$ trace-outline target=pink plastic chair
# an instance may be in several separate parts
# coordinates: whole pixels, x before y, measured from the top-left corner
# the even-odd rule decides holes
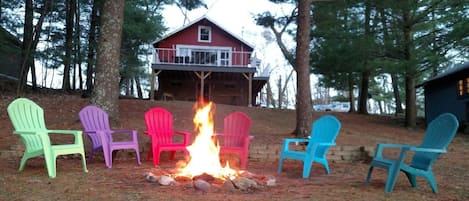
[[[141,164],[140,160],[138,140],[137,137],[137,130],[111,130],[109,125],[108,114],[104,110],[92,105],[90,105],[83,108],[79,113],[79,117],[85,132],[93,144],[92,145],[89,157],[89,161],[92,161],[94,152],[99,151],[103,151],[106,166],[111,169],[113,157],[112,154],[114,150],[134,149],[136,153],[137,161],[139,165]],[[130,135],[130,140],[125,141],[116,139],[117,135],[122,135],[126,134]]]
[[[220,154],[227,153],[234,153],[239,155],[240,159],[240,168],[245,170],[247,166],[248,156],[248,152],[250,140],[252,140],[254,136],[250,136],[249,132],[251,125],[251,119],[245,114],[241,112],[234,112],[224,117],[224,128],[223,133],[215,135],[219,138],[221,144],[220,149]]]
[[[153,154],[153,162],[155,167],[159,165],[160,153],[164,151],[171,151],[171,160],[174,160],[175,155],[176,151],[184,151],[187,157],[189,153],[186,147],[189,145],[189,133],[185,132],[177,131],[173,130],[173,117],[171,113],[166,110],[162,108],[157,107],[151,109],[144,114],[145,122],[147,129],[145,132],[151,138],[152,146],[152,151],[148,152],[147,159],[148,161]],[[174,136],[179,135],[183,137],[183,142],[175,142]]]

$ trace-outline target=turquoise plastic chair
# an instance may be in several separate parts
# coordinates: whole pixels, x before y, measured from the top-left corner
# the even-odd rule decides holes
[[[23,170],[27,160],[31,158],[43,155],[44,157],[49,177],[54,179],[56,176],[56,157],[60,155],[76,154],[80,154],[82,158],[83,171],[87,172],[84,148],[82,136],[82,131],[74,130],[48,130],[45,125],[44,114],[42,108],[32,101],[25,98],[19,98],[10,103],[7,109],[10,119],[15,129],[13,133],[20,136],[25,145],[25,150],[20,164],[19,171]],[[70,134],[74,136],[74,144],[68,144],[52,145],[48,134]]]
[[[297,138],[284,139],[282,150],[280,156],[279,164],[278,169],[278,173],[282,172],[283,161],[286,159],[290,159],[299,160],[303,161],[303,171],[302,178],[308,178],[310,174],[311,168],[314,161],[323,165],[327,174],[331,173],[330,172],[326,155],[330,147],[335,146],[335,140],[340,131],[341,125],[340,121],[335,117],[331,115],[324,115],[313,123],[311,135],[309,139]],[[289,147],[290,143],[307,143],[307,146],[305,152],[290,150]]]
[[[440,154],[445,153],[448,145],[453,139],[457,131],[459,124],[457,118],[453,115],[449,113],[444,113],[432,121],[428,126],[423,141],[420,146],[416,146],[401,144],[378,144],[374,158],[371,162],[365,184],[366,183],[368,186],[374,166],[375,167],[386,169],[388,172],[387,180],[385,186],[385,192],[392,192],[396,182],[399,172],[401,171],[405,173],[412,187],[417,188],[416,175],[425,178],[429,183],[434,193],[437,193],[437,185],[432,170],[432,166],[438,158]],[[382,156],[383,150],[385,148],[399,148],[401,149],[399,157],[397,160],[387,159]],[[409,152],[415,152],[409,166],[405,162],[406,157]]]

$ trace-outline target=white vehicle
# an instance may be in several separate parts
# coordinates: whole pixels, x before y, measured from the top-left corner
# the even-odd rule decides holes
[[[346,102],[338,102],[329,104],[324,104],[314,105],[313,107],[314,111],[327,111],[344,112],[348,112],[350,109],[350,104]]]

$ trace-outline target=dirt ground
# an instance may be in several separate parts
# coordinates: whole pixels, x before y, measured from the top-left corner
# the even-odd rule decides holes
[[[263,186],[255,190],[247,191],[230,190],[220,187],[214,186],[207,192],[181,186],[163,186],[145,181],[145,174],[156,169],[150,161],[145,160],[149,145],[147,137],[142,133],[145,129],[143,114],[152,107],[164,107],[173,113],[175,129],[192,132],[193,102],[170,101],[166,102],[128,99],[120,99],[120,124],[117,128],[135,129],[139,131],[139,137],[142,161],[142,165],[137,165],[135,158],[124,152],[118,153],[111,169],[106,168],[102,159],[99,155],[95,160],[87,164],[89,172],[83,173],[80,159],[70,157],[57,159],[57,176],[54,180],[49,178],[42,158],[29,159],[23,172],[17,172],[23,147],[18,137],[12,134],[13,129],[5,108],[15,97],[11,94],[3,92],[0,96],[0,147],[1,153],[0,200],[205,200],[323,200],[469,200],[469,174],[467,170],[469,166],[469,135],[458,134],[448,148],[448,153],[441,156],[433,167],[440,193],[434,194],[426,181],[419,177],[417,189],[412,188],[402,172],[392,193],[384,193],[384,186],[386,179],[386,171],[375,169],[370,185],[366,186],[364,181],[368,168],[368,161],[330,163],[331,175],[326,175],[322,166],[315,163],[309,179],[301,179],[302,165],[300,161],[286,160],[282,173],[276,174],[278,161],[248,161],[248,171],[254,174],[275,176],[276,186]],[[342,122],[342,128],[337,140],[337,144],[374,146],[378,143],[396,143],[419,144],[424,132],[424,125],[420,123],[420,128],[409,130],[404,128],[402,118],[387,116],[365,115],[342,113],[332,113]],[[267,143],[280,144],[283,138],[288,137],[295,126],[295,111],[283,110],[216,105],[215,118],[215,129],[220,131],[223,116],[233,111],[243,111],[251,117],[253,122],[251,133],[255,137],[252,143]],[[76,95],[30,94],[24,95],[37,103],[44,109],[48,129],[82,129],[77,115],[81,108],[88,104],[89,99],[83,99]],[[177,161],[172,161],[163,155],[160,168],[164,170],[174,168]],[[314,112],[312,120],[316,119],[326,113]],[[86,148],[90,147],[87,137],[85,137]]]

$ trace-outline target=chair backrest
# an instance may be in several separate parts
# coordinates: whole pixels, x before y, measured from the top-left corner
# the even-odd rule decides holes
[[[233,112],[224,117],[224,125],[223,136],[224,134],[223,141],[223,146],[237,147],[238,146],[244,146],[245,138],[248,137],[251,125],[251,119],[245,114],[241,112]]]
[[[16,131],[43,131],[47,130],[45,123],[43,109],[32,101],[26,98],[19,98],[10,103],[7,109],[10,119]],[[40,134],[47,135],[47,132],[37,132],[36,135],[23,135],[18,133],[22,139],[24,143],[27,150],[33,151],[37,150],[38,151],[43,149],[45,145],[50,146],[50,139],[47,137],[41,137]]]
[[[423,148],[442,149],[446,150],[446,149],[449,144],[454,138],[456,133],[459,126],[458,120],[453,114],[449,113],[445,113],[440,115],[432,121],[431,121],[426,130],[426,132],[423,140],[419,147]],[[429,169],[439,156],[439,153],[416,152],[412,159],[411,166],[417,168],[426,170]]]
[[[146,112],[144,116],[145,122],[147,129],[148,134],[157,141],[155,142],[163,144],[172,142],[173,128],[172,129],[173,123],[173,117],[171,113],[165,109],[157,107],[155,107]]]
[[[24,130],[22,131],[41,130],[47,130],[45,123],[43,109],[38,105],[32,101],[26,98],[19,98],[11,102],[7,108],[8,114],[10,118],[15,129],[19,131]]]
[[[307,152],[311,151],[311,147],[314,142],[319,143],[330,143],[335,142],[335,140],[340,131],[341,125],[340,121],[334,116],[330,115],[325,115],[313,122],[312,129],[310,138],[310,142],[307,147]]]
[[[79,117],[85,132],[90,131],[95,131],[102,130],[106,131],[110,130],[109,120],[108,115],[105,111],[98,107],[93,105],[89,105],[85,107],[79,112]]]

